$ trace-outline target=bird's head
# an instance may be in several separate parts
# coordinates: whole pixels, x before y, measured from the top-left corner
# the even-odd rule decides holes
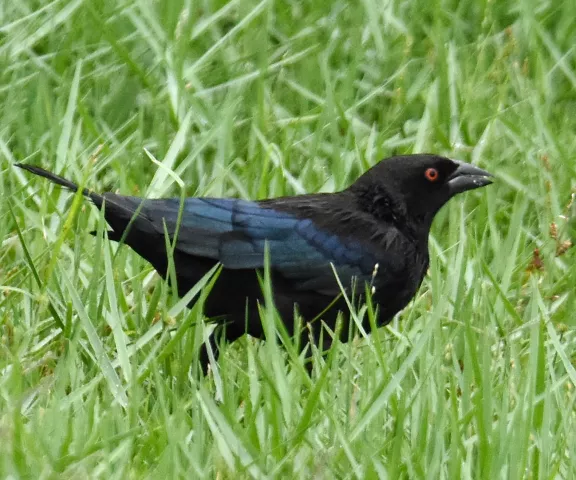
[[[385,219],[391,215],[395,215],[429,228],[435,215],[442,206],[456,194],[488,185],[492,182],[490,173],[470,164],[431,154],[416,154],[412,155],[396,156],[381,161],[365,173],[349,188],[361,197],[361,206],[375,216]]]

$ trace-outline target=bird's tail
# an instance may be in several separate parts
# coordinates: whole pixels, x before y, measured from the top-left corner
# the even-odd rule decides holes
[[[135,219],[133,216],[140,211],[140,206],[142,199],[134,197],[128,197],[111,193],[100,194],[92,191],[86,188],[82,188],[82,194],[87,197],[101,210],[105,201],[105,219],[112,228],[108,233],[109,240],[119,241],[125,235],[126,231]],[[37,166],[17,162],[16,166],[36,175],[43,177],[74,192],[79,191],[79,186],[71,181]],[[91,232],[93,235],[97,232]]]
[[[58,185],[65,187],[74,192],[77,192],[79,188],[78,185],[69,180],[46,170],[40,167],[22,163],[17,163],[14,165],[34,174],[45,178]],[[95,203],[97,207],[101,207],[104,199],[105,198],[101,195],[84,188],[82,190],[82,194],[91,199]]]

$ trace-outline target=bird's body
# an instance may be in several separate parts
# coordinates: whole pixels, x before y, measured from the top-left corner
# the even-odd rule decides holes
[[[372,300],[379,307],[379,324],[388,323],[415,295],[428,267],[428,235],[435,213],[456,193],[489,184],[487,172],[472,166],[433,155],[411,155],[382,161],[363,175],[347,189],[333,194],[311,194],[256,201],[208,198],[170,199],[145,199],[108,193],[100,194],[84,191],[100,209],[104,205],[105,218],[111,228],[108,238],[118,241],[122,239],[166,279],[168,264],[166,235],[176,240],[173,256],[179,295],[183,296],[219,261],[223,268],[204,306],[206,316],[226,319],[226,338],[231,341],[246,333],[259,337],[264,336],[257,306],[263,294],[257,274],[265,265],[265,250],[268,249],[275,305],[291,333],[295,307],[306,321],[321,315],[324,322],[334,328],[338,312],[347,310],[334,270],[346,290],[364,293],[367,282],[373,290]],[[78,188],[72,182],[37,167],[20,164],[19,166],[73,190]]]

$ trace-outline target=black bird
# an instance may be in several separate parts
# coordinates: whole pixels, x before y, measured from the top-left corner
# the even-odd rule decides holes
[[[333,329],[338,311],[346,312],[347,308],[334,274],[333,265],[344,287],[349,288],[355,283],[354,291],[364,293],[366,281],[373,290],[372,300],[379,308],[379,325],[385,325],[410,301],[420,286],[429,265],[428,236],[434,216],[443,205],[456,194],[490,184],[490,173],[471,165],[432,154],[393,156],[372,167],[348,188],[340,192],[290,196],[259,201],[210,198],[186,198],[173,255],[178,291],[181,297],[200,280],[204,274],[218,262],[222,263],[222,271],[207,299],[204,310],[207,317],[223,317],[226,323],[225,336],[231,342],[246,333],[263,338],[262,324],[258,312],[258,302],[263,300],[257,272],[262,271],[267,243],[275,306],[292,334],[295,303],[303,319],[309,321],[319,315]],[[84,189],[83,193],[99,208],[105,206],[105,218],[111,228],[109,239],[124,242],[152,265],[166,279],[168,264],[165,235],[174,236],[181,202],[180,198],[146,199],[109,193],[100,194]],[[25,164],[16,165],[76,192],[78,186],[72,182],[38,167]],[[312,323],[312,332],[318,336],[320,321]],[[205,350],[202,360],[204,370],[208,367]],[[348,339],[345,327],[342,340]]]

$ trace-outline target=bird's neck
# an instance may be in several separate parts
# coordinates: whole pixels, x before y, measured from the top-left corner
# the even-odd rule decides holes
[[[384,186],[378,185],[370,185],[363,188],[355,189],[354,194],[357,199],[360,209],[373,217],[379,222],[391,224],[413,243],[427,248],[427,240],[430,227],[426,218],[415,217],[407,211],[406,206],[396,200],[394,196]]]

